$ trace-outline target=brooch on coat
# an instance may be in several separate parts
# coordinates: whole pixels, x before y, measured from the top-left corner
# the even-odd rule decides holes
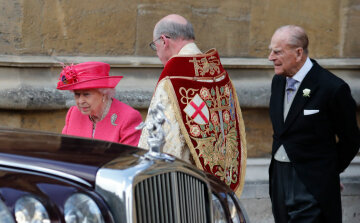
[[[117,126],[118,125],[114,122],[117,120],[117,114],[114,113],[111,117],[111,123],[113,126]]]

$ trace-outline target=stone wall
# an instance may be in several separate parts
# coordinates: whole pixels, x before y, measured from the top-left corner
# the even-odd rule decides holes
[[[117,88],[117,98],[138,109],[144,117],[158,77],[162,69],[162,65],[148,45],[152,40],[152,31],[156,22],[165,15],[172,13],[178,13],[189,19],[194,25],[197,43],[203,51],[212,48],[218,49],[224,65],[233,80],[238,93],[246,127],[249,157],[268,157],[270,152],[272,130],[268,114],[268,104],[271,80],[273,73],[272,65],[267,60],[270,38],[276,28],[286,24],[295,24],[303,26],[307,31],[310,41],[310,56],[319,59],[319,63],[343,78],[349,83],[358,106],[360,105],[360,0],[338,0],[318,1],[308,0],[296,1],[274,0],[201,0],[197,1],[149,0],[136,1],[126,0],[11,0],[0,0],[0,126],[14,127],[56,132],[61,132],[67,109],[73,104],[72,95],[55,89],[62,62],[67,64],[89,61],[102,61],[111,64],[111,75],[125,75]]]
[[[69,107],[74,104],[73,96],[70,92],[56,90],[56,84],[61,68],[59,62],[70,62],[79,63],[85,61],[104,61],[111,65],[110,75],[124,75],[117,87],[116,98],[132,106],[141,112],[144,119],[159,75],[163,67],[156,57],[86,57],[10,56],[0,56],[0,126],[33,129],[60,133],[64,125],[66,112]],[[229,74],[236,88],[245,123],[248,145],[248,157],[269,157],[272,143],[272,129],[268,114],[268,106],[270,94],[270,85],[273,74],[272,64],[264,59],[223,58],[222,63]],[[359,75],[360,59],[318,59],[319,63],[342,78],[349,83],[354,97],[358,105],[358,119],[360,127],[360,80]]]
[[[144,0],[140,1],[124,0],[54,0],[50,1],[42,0],[0,0],[0,50],[0,54],[19,55],[47,55],[51,56],[66,55],[81,55],[112,56],[124,55],[141,56],[151,56],[155,54],[149,49],[148,44],[152,39],[152,31],[156,21],[167,14],[174,13],[182,14],[193,23],[198,44],[204,51],[211,48],[217,48],[223,57],[253,57],[260,58],[267,57],[269,40],[275,29],[281,25],[290,24],[301,25],[307,30],[311,44],[310,55],[317,58],[360,57],[360,19],[360,0],[333,0],[321,1],[305,0],[299,1],[277,0],[200,0],[196,1],[188,0],[177,1],[169,0]]]

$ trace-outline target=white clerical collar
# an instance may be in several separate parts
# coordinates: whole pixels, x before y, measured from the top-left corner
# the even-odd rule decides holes
[[[300,84],[302,81],[310,70],[312,68],[313,64],[310,59],[311,58],[307,57],[306,61],[299,71],[295,74],[292,78],[296,80],[297,80]]]
[[[195,43],[192,42],[187,44],[179,51],[178,55],[187,55],[202,54],[202,53]]]

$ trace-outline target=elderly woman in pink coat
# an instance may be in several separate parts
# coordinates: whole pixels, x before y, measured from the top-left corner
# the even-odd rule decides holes
[[[122,78],[122,76],[109,76],[109,72],[110,68],[109,64],[100,62],[86,62],[64,67],[60,75],[59,81],[57,85],[57,89],[62,90],[69,90],[73,92],[76,104],[69,109],[66,118],[65,125],[62,132],[63,134],[98,139],[136,146],[137,145],[142,131],[134,129],[142,122],[142,117],[138,111],[114,98],[115,92],[115,87]]]

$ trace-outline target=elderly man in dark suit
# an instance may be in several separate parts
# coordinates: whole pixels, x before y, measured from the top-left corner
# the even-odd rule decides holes
[[[340,185],[339,174],[345,170],[359,150],[360,142],[360,135],[356,117],[356,104],[351,95],[350,88],[344,81],[320,66],[317,62],[308,57],[308,38],[303,28],[297,26],[287,25],[276,30],[271,40],[269,60],[274,64],[275,75],[272,80],[270,106],[270,116],[274,132],[273,136],[272,157],[269,171],[270,177],[270,195],[273,207],[273,213],[276,222],[302,222],[306,223],[317,222],[342,222],[341,209]]]

